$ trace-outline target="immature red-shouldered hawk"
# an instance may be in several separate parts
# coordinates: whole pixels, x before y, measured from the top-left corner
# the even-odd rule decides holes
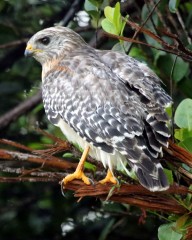
[[[116,180],[113,174],[113,168],[121,167],[128,175],[127,164],[133,169],[141,184],[151,191],[159,191],[166,190],[169,186],[161,165],[158,159],[162,152],[162,146],[168,147],[169,131],[167,125],[168,118],[165,109],[171,102],[171,99],[161,87],[159,78],[144,64],[124,54],[118,52],[97,50],[87,45],[83,39],[76,33],[68,28],[58,26],[45,29],[36,33],[29,41],[24,55],[32,56],[42,64],[42,92],[45,111],[49,120],[55,125],[60,127],[62,131],[70,142],[80,145],[84,152],[75,173],[69,175],[62,180],[64,184],[76,178],[82,179],[86,184],[90,184],[89,179],[83,174],[83,164],[88,153],[95,159],[102,162],[104,166],[108,168],[108,173],[106,178],[100,182],[102,183],[109,181],[116,183]]]

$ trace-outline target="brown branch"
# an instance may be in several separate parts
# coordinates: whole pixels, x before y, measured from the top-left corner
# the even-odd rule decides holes
[[[161,0],[159,0],[152,9],[151,12],[150,12],[145,20],[141,25],[136,31],[134,34],[134,36],[132,38],[134,41],[137,36],[138,36],[139,32],[141,32],[142,29],[150,18],[159,4]],[[132,46],[132,44],[129,48],[128,53],[129,53]]]
[[[63,159],[58,158],[50,155],[51,156],[44,155],[44,157],[41,157],[36,155],[25,153],[18,152],[16,151],[12,151],[8,150],[0,149],[0,159],[2,159],[8,161],[20,161],[34,163],[42,165],[45,167],[50,167],[62,170],[63,169],[69,169],[73,168],[74,169],[77,165],[77,164],[69,162]]]
[[[186,54],[185,53],[178,50],[175,46],[171,45],[168,44],[164,42],[163,46],[167,48],[162,48],[154,46],[145,42],[140,41],[138,40],[134,40],[134,39],[121,36],[119,36],[109,33],[104,33],[106,36],[116,39],[125,41],[135,43],[144,45],[148,47],[153,48],[157,50],[163,51],[169,53],[171,53],[180,57],[184,59],[184,60],[191,61],[192,61],[192,56],[190,56]]]
[[[174,194],[186,195],[188,191],[188,188],[181,186],[171,186],[169,190],[161,193],[153,193],[147,190],[140,185],[126,184],[121,184],[120,188],[116,188],[113,192],[112,196],[109,198],[112,202],[113,201],[130,204],[136,206],[146,209],[175,213],[179,214],[183,214],[187,212],[187,210],[177,202],[178,201],[169,195]],[[97,184],[90,186],[86,186],[80,181],[76,180],[71,182],[64,187],[67,189],[75,191],[75,197],[81,198],[87,196],[91,196],[95,197],[100,198],[104,200],[108,199],[109,192],[110,192],[113,185],[109,184],[103,185]]]
[[[36,177],[0,177],[0,183],[11,183],[15,182],[13,183],[18,182],[54,182],[55,180],[51,178],[47,177],[49,178],[42,177],[44,178]]]
[[[169,149],[163,149],[167,152],[172,156],[181,162],[185,163],[186,164],[191,167],[192,167],[192,154],[187,151],[183,148],[177,145],[170,141],[169,142]]]
[[[143,27],[142,28],[137,24],[131,21],[127,20],[126,19],[127,23],[128,24],[138,32],[138,31],[148,35],[148,36],[152,38],[163,46],[165,48],[159,48],[152,45],[148,44],[147,43],[132,39],[123,37],[121,36],[117,36],[112,34],[110,34],[112,38],[116,36],[116,38],[126,41],[140,44],[145,45],[149,47],[155,48],[155,49],[163,51],[174,54],[181,57],[186,60],[191,61],[192,61],[192,51],[184,47],[178,36],[162,29],[159,29],[160,33],[165,35],[173,39],[177,44],[173,45],[170,44],[166,42],[156,34],[154,33],[150,30]]]
[[[62,178],[66,176],[68,171],[70,172],[75,170],[77,164],[65,160],[52,155],[61,151],[73,151],[72,147],[69,143],[42,131],[40,132],[55,141],[54,145],[49,145],[47,149],[36,151],[27,148],[25,149],[22,144],[17,144],[11,141],[5,140],[0,140],[1,143],[11,145],[24,151],[28,151],[31,153],[22,153],[22,152],[0,149],[0,158],[3,163],[0,167],[1,171],[9,175],[1,177],[0,178],[0,182],[20,182],[24,181],[33,182],[43,182],[41,181],[49,182],[59,182]],[[190,214],[188,209],[178,202],[178,200],[173,196],[178,195],[182,196],[182,199],[189,193],[188,186],[180,186],[176,183],[171,186],[167,191],[161,192],[151,192],[127,177],[123,177],[120,179],[127,182],[115,187],[110,184],[103,185],[96,182],[90,186],[85,185],[82,181],[78,180],[70,182],[65,186],[65,190],[71,190],[75,192],[75,196],[81,199],[82,197],[89,196],[96,197],[105,200],[109,200],[133,205],[145,209],[182,214],[186,213]],[[191,167],[192,161],[192,155],[182,148],[170,142],[170,148],[166,151],[165,160],[171,162],[176,161],[178,165],[177,169],[181,169],[179,163],[184,163]],[[10,161],[16,163],[22,163],[22,168],[17,166],[12,167],[9,163]],[[100,172],[100,168],[98,168],[94,175],[103,177],[104,172]],[[91,178],[94,178],[91,172],[86,170],[86,175]],[[27,166],[28,169],[25,169],[25,163],[33,163],[32,167]],[[181,171],[186,177],[190,178],[190,175]],[[9,176],[14,173],[18,175],[17,177],[13,176]],[[34,169],[34,163],[38,165],[38,167]],[[60,150],[57,151],[53,150],[56,148]],[[94,163],[97,167],[97,162]],[[120,174],[116,174],[117,177]]]

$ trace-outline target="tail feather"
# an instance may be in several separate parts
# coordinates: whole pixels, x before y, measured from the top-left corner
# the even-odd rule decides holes
[[[160,163],[156,164],[154,164],[154,167],[153,172],[150,173],[144,169],[141,165],[134,165],[134,169],[137,177],[142,186],[153,192],[158,191],[164,191],[168,189],[169,188],[169,184],[167,180],[166,176]]]

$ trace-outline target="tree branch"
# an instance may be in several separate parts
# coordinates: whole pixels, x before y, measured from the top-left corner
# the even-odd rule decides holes
[[[48,148],[37,151],[14,142],[3,139],[0,140],[1,143],[17,148],[25,152],[16,151],[4,149],[0,149],[0,169],[5,175],[0,178],[0,182],[19,182],[23,181],[32,182],[58,182],[70,172],[73,172],[76,168],[77,164],[55,156],[58,153],[62,151],[69,151],[76,154],[77,150],[72,147],[69,143],[42,131],[40,132],[56,142],[52,145],[47,146]],[[183,181],[183,187],[176,182],[167,190],[163,192],[151,192],[146,189],[133,180],[119,172],[115,173],[116,176],[123,176],[119,178],[120,185],[116,186],[109,184],[102,185],[95,180],[93,185],[88,186],[79,180],[75,180],[64,186],[64,190],[71,190],[75,192],[75,197],[81,198],[87,196],[97,197],[103,200],[110,200],[118,202],[125,203],[140,207],[140,208],[179,214],[191,214],[187,208],[180,201],[182,201],[190,191],[188,188],[191,182],[190,175],[184,174],[181,170],[180,177],[183,180],[188,177],[189,181]],[[192,161],[192,154],[187,152],[187,151],[171,142],[170,143],[170,149],[166,150],[164,157],[165,160],[174,165],[176,163],[175,168],[179,169],[182,163],[188,164],[186,165],[191,167]],[[103,178],[104,174],[99,163],[94,161],[97,170],[93,173],[93,169],[85,169],[86,175],[92,179],[94,174],[94,179]],[[180,195],[180,200],[175,197]],[[14,177],[16,173],[18,176]]]

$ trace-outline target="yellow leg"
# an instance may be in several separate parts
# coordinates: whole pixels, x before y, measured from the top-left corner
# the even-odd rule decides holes
[[[104,183],[110,182],[114,184],[117,184],[117,182],[116,178],[115,178],[109,168],[106,176],[103,180],[99,181],[101,184],[106,184]]]
[[[86,161],[87,156],[89,152],[90,147],[88,145],[84,150],[84,151],[79,162],[77,167],[74,173],[68,175],[62,180],[61,184],[63,183],[65,185],[69,182],[75,179],[81,179],[85,184],[90,185],[91,183],[88,177],[87,178],[83,171],[84,166],[84,162]]]

